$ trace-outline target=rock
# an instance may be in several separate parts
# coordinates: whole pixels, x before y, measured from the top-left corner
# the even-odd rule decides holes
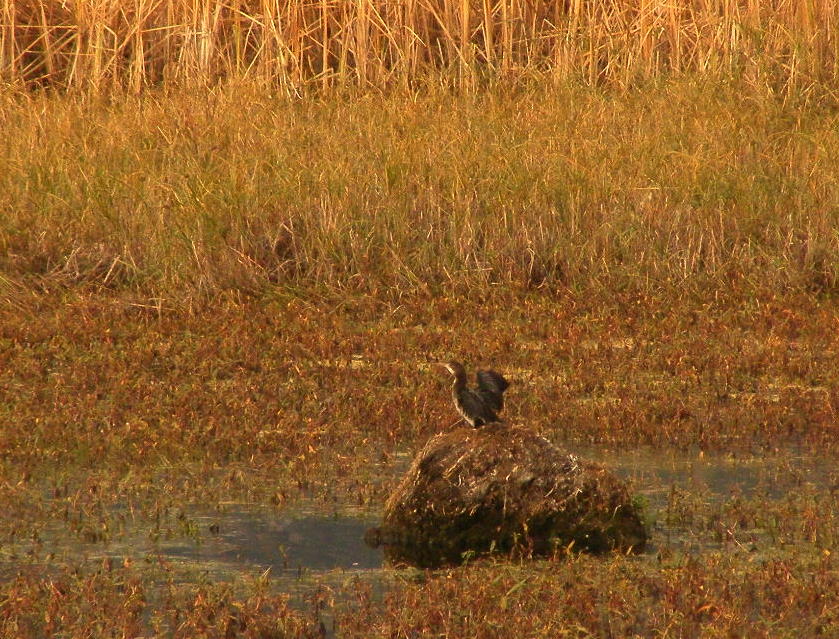
[[[495,552],[545,556],[565,547],[596,552],[615,550],[640,552],[644,547],[648,534],[624,484],[606,469],[562,452],[548,441],[523,427],[497,423],[477,429],[466,427],[434,436],[415,458],[405,477],[386,503],[382,527],[370,529],[364,537],[370,545],[383,545],[389,561],[431,567],[462,562],[465,557]]]

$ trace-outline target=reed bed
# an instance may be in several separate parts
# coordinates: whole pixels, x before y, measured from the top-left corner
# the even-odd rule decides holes
[[[561,77],[576,77],[593,84],[608,82],[625,85],[669,73],[708,72],[743,75],[756,84],[782,91],[833,82],[839,70],[839,0],[601,0],[159,0],[2,0],[0,7],[0,78],[6,83],[105,92],[117,87],[137,91],[147,86],[244,75],[294,92],[307,85],[323,86],[412,84],[429,75],[465,87],[489,78],[535,72]]]

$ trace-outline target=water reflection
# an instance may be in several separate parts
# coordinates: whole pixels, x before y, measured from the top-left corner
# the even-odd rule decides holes
[[[673,487],[707,494],[715,502],[734,494],[749,497],[761,495],[773,500],[784,497],[792,487],[807,483],[817,485],[826,482],[836,470],[835,460],[820,457],[784,455],[761,457],[739,457],[728,455],[708,455],[698,452],[692,454],[647,450],[636,450],[618,454],[613,451],[583,450],[576,453],[581,457],[603,464],[623,479],[631,481],[634,489],[656,501],[655,496],[668,494]]]
[[[120,527],[103,538],[93,538],[72,530],[64,520],[52,520],[39,528],[36,538],[0,540],[0,576],[7,576],[28,565],[75,565],[89,561],[143,559],[175,566],[179,580],[194,580],[196,573],[215,579],[231,579],[245,573],[270,571],[271,576],[292,584],[308,572],[322,576],[331,571],[338,573],[373,571],[381,575],[382,551],[366,546],[362,538],[367,528],[378,524],[379,513],[343,511],[337,514],[331,509],[315,503],[299,504],[296,508],[280,510],[267,506],[225,503],[217,509],[188,508],[182,513],[170,513],[162,523],[126,516],[127,508],[115,507],[110,516],[121,521]],[[668,504],[675,490],[686,492],[706,504],[723,503],[733,497],[782,499],[802,486],[828,486],[836,481],[835,459],[790,456],[734,458],[730,456],[688,455],[646,451],[615,452],[579,449],[575,451],[580,457],[597,461],[631,483],[632,490],[646,498],[652,517],[656,522],[649,549],[667,545],[678,547],[708,541],[708,534],[692,528],[689,520],[678,529],[666,527]]]
[[[384,560],[381,550],[369,548],[363,541],[364,531],[377,521],[371,514],[338,514],[312,508],[281,511],[265,506],[245,504],[225,504],[221,509],[188,509],[183,512],[171,513],[161,522],[150,522],[140,518],[127,521],[117,533],[98,540],[70,528],[65,521],[50,521],[43,526],[36,537],[0,542],[0,578],[7,578],[26,567],[72,565],[109,560],[122,561],[129,558],[167,567],[165,578],[183,582],[204,578],[227,580],[246,574],[270,573],[272,577],[288,582],[290,589],[311,573],[334,572],[339,575],[380,569]],[[115,506],[112,515],[117,518],[124,509]]]
[[[198,562],[208,561],[251,566],[263,569],[270,568],[273,574],[283,571],[304,569],[322,571],[337,569],[358,570],[380,568],[382,564],[382,551],[370,548],[363,543],[364,530],[375,523],[375,519],[333,515],[315,515],[279,514],[274,510],[239,506],[214,515],[200,515],[192,517],[201,529],[209,531],[200,544],[164,545],[163,549],[168,555]]]

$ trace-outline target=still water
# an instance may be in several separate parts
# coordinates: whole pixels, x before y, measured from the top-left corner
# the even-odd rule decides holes
[[[291,508],[280,509],[254,504],[226,503],[211,509],[194,508],[169,514],[161,530],[153,531],[148,520],[122,517],[116,508],[112,515],[127,522],[117,532],[102,539],[91,539],[70,530],[65,522],[51,522],[33,539],[14,539],[0,543],[0,576],[8,576],[25,567],[47,564],[70,565],[106,560],[124,561],[126,557],[171,566],[178,580],[191,581],[197,579],[226,580],[245,574],[269,573],[271,578],[293,584],[331,573],[335,575],[381,573],[383,558],[381,550],[368,548],[363,541],[364,530],[378,523],[379,513],[329,509],[314,502],[302,502]],[[632,491],[643,496],[657,524],[652,533],[651,553],[663,543],[679,543],[662,523],[669,496],[674,489],[689,491],[709,502],[722,502],[734,496],[762,495],[769,499],[780,499],[800,485],[823,483],[835,470],[835,460],[801,457],[738,458],[695,455],[674,456],[640,452],[620,455],[601,451],[581,451],[578,456],[598,461],[632,484]]]

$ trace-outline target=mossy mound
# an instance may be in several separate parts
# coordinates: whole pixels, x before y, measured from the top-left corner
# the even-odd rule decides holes
[[[433,437],[415,458],[407,474],[386,503],[382,527],[368,531],[368,543],[383,544],[389,561],[430,567],[461,562],[465,556],[494,552],[545,555],[567,546],[593,552],[642,550],[648,534],[624,484],[604,468],[567,454],[527,428],[499,423],[477,429],[462,428]]]

